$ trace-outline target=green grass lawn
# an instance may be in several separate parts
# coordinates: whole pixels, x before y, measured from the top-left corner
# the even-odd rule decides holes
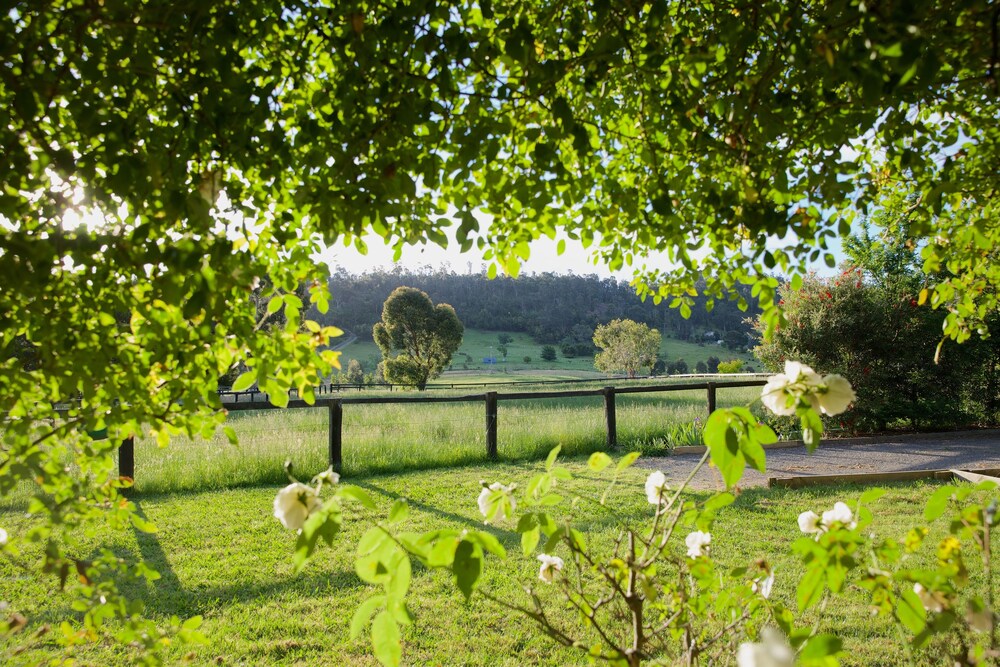
[[[354,609],[373,592],[354,575],[352,553],[371,515],[362,510],[348,516],[333,548],[323,548],[302,574],[294,574],[290,563],[295,535],[283,529],[271,515],[275,486],[165,495],[137,494],[133,499],[160,531],[151,535],[128,530],[101,533],[88,538],[79,555],[105,546],[127,558],[145,557],[161,572],[162,579],[149,587],[134,585],[128,590],[143,600],[153,619],[202,615],[211,646],[196,648],[190,660],[197,665],[373,665],[365,638],[350,641],[347,629]],[[526,620],[476,598],[467,606],[447,575],[417,567],[410,595],[417,623],[404,634],[404,665],[557,665],[586,664],[575,651],[559,647],[539,635]],[[802,568],[786,550],[799,535],[795,516],[807,509],[823,510],[838,500],[856,500],[861,487],[747,491],[721,513],[713,531],[712,548],[716,558],[728,566],[751,565],[756,558],[767,557],[778,573],[773,596],[792,604]],[[413,510],[401,530],[482,526],[475,502],[481,479],[524,482],[539,464],[499,463],[349,480],[371,491],[384,514],[393,498],[406,495]],[[901,651],[891,625],[869,613],[863,593],[853,589],[829,607],[821,628],[845,637],[848,665],[898,665]],[[0,563],[0,597],[31,619],[32,626],[61,619],[68,611],[53,578],[22,578],[7,563]],[[651,512],[641,487],[646,471],[632,469],[610,496],[608,513],[590,513],[581,521],[590,545],[608,545],[615,536],[617,521],[640,522]],[[490,529],[509,550],[508,563],[489,558],[482,585],[503,598],[525,602],[522,585],[537,585],[537,561],[519,556],[518,539],[509,522]],[[874,531],[902,539],[907,528],[918,522],[933,484],[894,485],[875,506]],[[129,650],[102,645],[79,650],[80,664],[130,665]],[[582,458],[567,464],[579,477],[568,488],[592,494],[602,488],[589,479]],[[18,660],[41,661],[52,657],[53,640],[47,637]],[[31,523],[22,513],[0,514],[5,529],[16,535]],[[574,620],[553,603],[552,614],[572,628]],[[188,648],[168,655],[170,665],[180,663]],[[937,655],[926,655],[920,664],[937,664]],[[929,555],[938,526],[923,553]],[[974,581],[982,574],[970,561]],[[541,590],[547,600],[553,590]]]
[[[461,347],[453,357],[451,366],[436,382],[441,383],[462,381],[479,382],[493,381],[492,378],[503,378],[497,381],[520,380],[522,375],[532,379],[564,379],[580,377],[601,377],[606,375],[596,371],[592,357],[565,358],[557,349],[557,360],[550,362],[540,359],[542,346],[525,333],[507,332],[514,340],[508,344],[508,355],[505,363],[498,351],[498,335],[505,332],[466,329]],[[702,345],[665,337],[661,343],[661,357],[667,360],[685,359],[693,374],[697,361],[707,361],[708,357],[715,356],[721,360],[742,359],[746,363],[755,364],[751,355],[732,352],[727,347],[710,344]],[[357,340],[343,349],[342,363],[346,366],[348,359],[357,359],[367,372],[373,372],[382,356],[374,342]],[[493,356],[497,358],[498,364],[485,364],[482,359]],[[529,356],[529,363],[523,360]]]

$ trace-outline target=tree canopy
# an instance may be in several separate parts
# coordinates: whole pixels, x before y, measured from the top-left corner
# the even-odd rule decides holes
[[[414,385],[422,390],[430,379],[437,377],[448,364],[462,342],[464,328],[452,307],[447,304],[434,305],[426,293],[413,288],[404,286],[394,290],[385,301],[381,321],[373,327],[373,338],[384,358],[380,365],[383,376],[388,382]]]
[[[593,341],[600,350],[595,357],[595,367],[606,372],[625,372],[631,377],[635,377],[639,370],[652,367],[656,361],[662,339],[659,331],[648,326],[628,319],[616,319],[606,324],[600,325],[594,330]]]
[[[48,523],[31,538],[45,545],[47,572],[82,566],[64,551],[78,525],[108,517],[98,509],[117,493],[110,472],[114,442],[144,430],[160,439],[211,432],[223,422],[217,379],[239,361],[248,367],[236,384],[257,383],[277,403],[295,386],[304,398],[338,359],[325,348],[337,330],[303,320],[298,285],[308,285],[309,301],[324,311],[330,292],[313,258],[323,241],[362,244],[358,234],[371,229],[398,249],[423,239],[443,244],[453,221],[459,243],[512,275],[539,236],[579,238],[609,267],[641,266],[644,251],[664,248],[675,265],[647,267],[636,286],[688,312],[695,280],[707,276],[706,294],[738,298],[737,283],[752,284],[768,323],[778,322],[776,267],[797,276],[806,260],[832,260],[828,241],[847,232],[853,214],[877,204],[886,186],[914,193],[911,232],[923,249],[925,266],[938,277],[920,297],[948,310],[946,331],[960,340],[981,327],[996,304],[1000,162],[998,5],[980,0],[682,3],[461,1],[392,3],[283,1],[59,2],[17,2],[0,19],[0,149],[0,412],[6,414],[0,471],[0,492],[31,479]],[[286,326],[263,327],[250,299],[262,278],[270,285],[269,308],[283,309]],[[26,343],[38,353],[29,371],[15,357]],[[112,439],[95,445],[86,433],[108,425]]]

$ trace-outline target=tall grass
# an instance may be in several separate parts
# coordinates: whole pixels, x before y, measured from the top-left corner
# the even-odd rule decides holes
[[[163,449],[149,439],[136,440],[136,490],[148,492],[212,489],[278,483],[284,479],[283,461],[292,460],[297,477],[306,478],[328,466],[328,422],[325,408],[234,412],[228,418],[239,437],[240,446],[232,446],[221,434],[209,440],[176,440]],[[482,402],[435,404],[344,405],[343,473],[352,476],[461,465],[486,461],[484,406]],[[500,460],[517,461],[542,459],[553,446],[561,445],[566,455],[581,455],[605,448],[606,440],[603,401],[599,396],[582,398],[500,401],[498,409],[498,445]],[[617,395],[617,427],[619,447],[649,454],[667,454],[673,447],[700,442],[700,429],[707,412],[705,392],[699,391]],[[718,390],[719,406],[747,404],[760,394],[757,388]]]

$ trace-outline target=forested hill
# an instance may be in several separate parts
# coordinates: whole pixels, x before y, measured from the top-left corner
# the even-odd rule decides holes
[[[390,271],[379,270],[359,275],[338,273],[329,280],[333,299],[329,313],[324,319],[363,338],[370,338],[373,325],[380,319],[383,302],[393,289],[403,284],[426,291],[434,302],[451,304],[466,328],[526,332],[542,343],[557,343],[569,338],[589,343],[596,325],[617,318],[629,318],[659,328],[664,335],[686,340],[695,339],[712,330],[719,336],[739,334],[744,340],[750,329],[743,320],[757,313],[756,303],[747,290],[745,294],[751,308],[741,312],[734,301],[717,301],[710,313],[704,307],[705,299],[700,298],[689,319],[683,319],[678,311],[663,303],[656,307],[650,298],[642,302],[627,282],[590,275],[564,275],[548,273],[524,275],[516,279],[501,277],[490,280],[483,274],[460,274],[445,270],[416,272],[407,272],[397,268]]]

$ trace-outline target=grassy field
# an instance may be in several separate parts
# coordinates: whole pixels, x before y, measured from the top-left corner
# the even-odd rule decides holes
[[[313,474],[327,467],[328,420],[325,408],[231,413],[229,420],[241,439],[238,447],[231,446],[223,435],[207,441],[176,440],[163,449],[147,438],[136,440],[136,487],[146,493],[278,483],[283,479],[282,463],[289,458],[303,474]],[[344,405],[343,470],[350,476],[469,464],[486,460],[484,402],[429,404]],[[528,461],[543,458],[551,448],[559,444],[567,454],[585,454],[605,447],[604,408],[601,396],[567,399],[501,401],[498,406],[498,448],[501,461]],[[706,395],[701,390],[653,394],[621,395],[616,398],[618,441],[623,448],[663,455],[675,446],[700,443],[700,421],[707,416]],[[760,395],[757,388],[718,390],[719,407],[748,404]]]
[[[348,640],[348,626],[354,609],[373,592],[352,572],[354,547],[368,523],[350,514],[333,548],[323,548],[303,573],[295,575],[290,564],[295,535],[282,529],[270,513],[276,486],[166,495],[139,494],[135,498],[143,514],[160,528],[154,535],[125,530],[87,537],[80,554],[106,547],[126,558],[145,557],[163,576],[153,586],[135,585],[127,589],[144,601],[148,614],[157,619],[203,615],[210,646],[195,649],[188,659],[196,665],[374,665],[365,638]],[[404,634],[404,665],[566,665],[587,664],[575,651],[559,647],[536,633],[528,621],[476,598],[467,606],[447,575],[417,567],[410,596],[417,623]],[[787,548],[799,535],[795,518],[802,510],[827,508],[836,501],[857,499],[860,487],[746,491],[721,513],[713,531],[712,550],[717,559],[728,566],[748,565],[765,555],[778,572],[773,597],[794,605],[794,589],[803,570]],[[349,480],[371,491],[384,514],[393,497],[405,495],[413,510],[401,530],[481,526],[475,500],[481,479],[524,482],[538,464],[502,463],[375,477],[355,477]],[[829,606],[820,627],[846,638],[846,665],[879,667],[899,664],[901,652],[893,627],[870,614],[863,592],[853,589]],[[54,578],[25,579],[0,561],[0,596],[37,624],[54,621],[68,613]],[[616,522],[637,523],[650,514],[641,486],[647,471],[632,469],[610,496],[608,513],[588,515],[582,524],[591,545],[608,545],[617,533]],[[506,565],[493,558],[487,561],[483,585],[497,596],[525,603],[523,585],[537,584],[537,561],[520,557],[517,536],[508,523],[491,529],[510,552]],[[919,523],[923,505],[934,485],[894,486],[875,506],[875,532],[901,539],[909,526]],[[83,665],[131,665],[132,655],[118,646],[81,647],[77,657]],[[579,477],[568,488],[591,493],[603,489],[590,479],[580,458],[568,464]],[[17,661],[43,661],[53,656],[51,637],[45,637]],[[31,520],[11,512],[0,517],[12,535],[25,530]],[[933,558],[933,546],[943,527],[937,526],[919,558]],[[556,602],[551,613],[570,628],[576,623]],[[180,664],[188,649],[168,654],[168,664]],[[937,664],[941,654],[927,653],[917,664]],[[974,585],[983,585],[980,570],[970,561]],[[549,600],[551,588],[540,591]]]
[[[592,357],[565,358],[559,351],[555,361],[549,362],[542,360],[540,355],[542,346],[526,334],[514,332],[507,334],[514,339],[508,346],[507,362],[503,362],[498,350],[498,336],[501,332],[466,329],[462,345],[453,357],[451,368],[445,372],[439,382],[454,381],[455,377],[471,374],[488,377],[522,374],[538,377],[563,378],[583,374],[597,377],[605,375],[596,371]],[[665,337],[661,344],[661,355],[663,359],[673,361],[683,358],[693,373],[697,361],[707,361],[708,357],[715,356],[722,360],[741,359],[748,363],[754,363],[751,355],[735,353],[725,347],[708,344],[701,346],[693,343]],[[373,372],[382,355],[373,342],[357,340],[343,349],[343,363],[352,358],[357,359],[362,365],[366,372]],[[499,360],[497,364],[485,364],[482,359],[493,356]],[[529,357],[531,362],[524,362],[524,357]]]

